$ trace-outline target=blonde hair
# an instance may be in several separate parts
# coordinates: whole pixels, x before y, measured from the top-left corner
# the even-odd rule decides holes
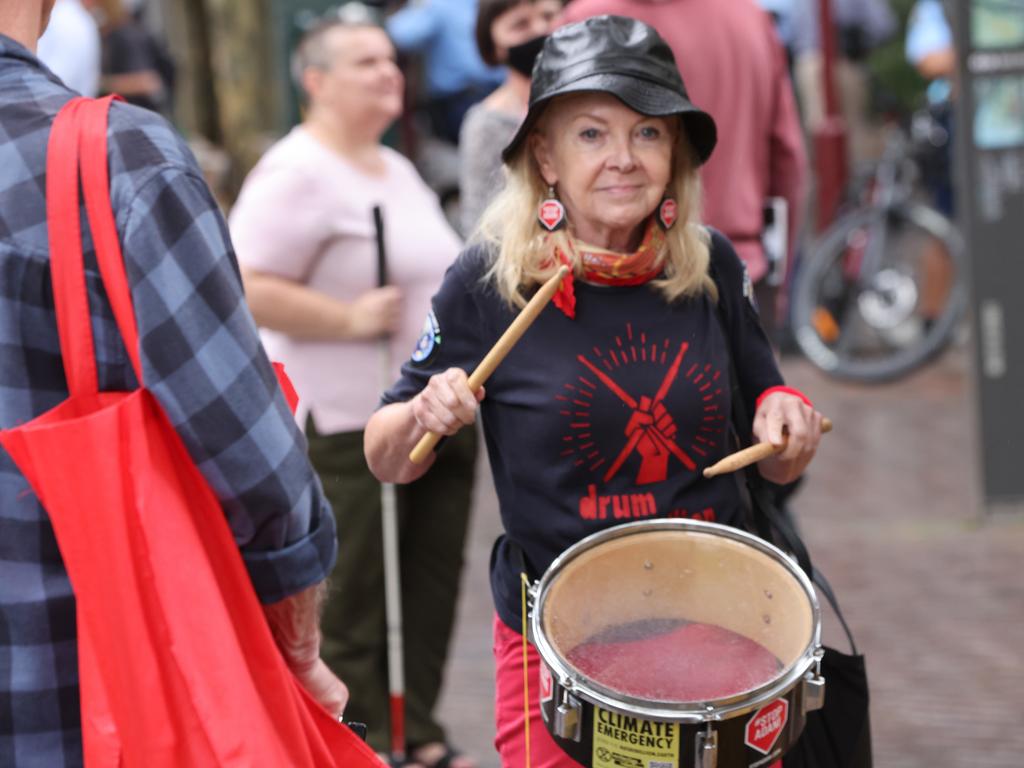
[[[550,243],[545,247],[545,233],[536,220],[536,210],[549,191],[528,143],[524,141],[522,147],[505,167],[506,185],[483,214],[471,241],[492,245],[497,254],[485,278],[494,284],[500,296],[511,305],[521,307],[526,303],[528,288],[543,282],[554,274],[558,265],[554,262]],[[664,277],[650,283],[670,302],[707,293],[717,301],[717,289],[709,274],[710,252],[710,233],[700,222],[701,184],[694,152],[683,130],[678,130],[673,154],[673,172],[668,188],[678,205],[678,221],[666,234],[666,253],[664,257]],[[582,263],[574,264],[574,275],[582,277]],[[566,237],[562,229],[555,237]]]

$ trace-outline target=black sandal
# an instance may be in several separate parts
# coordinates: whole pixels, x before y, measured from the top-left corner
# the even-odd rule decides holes
[[[437,760],[430,762],[414,758],[413,754],[424,745],[410,749],[407,758],[408,762],[415,764],[421,765],[425,768],[451,768],[452,762],[466,755],[447,742],[443,744],[444,751]]]

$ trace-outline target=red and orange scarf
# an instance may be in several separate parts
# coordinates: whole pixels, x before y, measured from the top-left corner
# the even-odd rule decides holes
[[[642,241],[634,252],[625,254],[590,245],[576,239],[567,233],[560,237],[548,236],[547,241],[552,243],[556,261],[569,267],[570,271],[563,280],[552,301],[569,318],[575,318],[574,268],[581,263],[584,281],[603,285],[628,286],[643,284],[658,276],[664,267],[662,257],[665,246],[665,233],[652,219],[648,221]]]

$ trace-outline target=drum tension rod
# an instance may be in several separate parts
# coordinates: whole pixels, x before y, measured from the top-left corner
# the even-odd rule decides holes
[[[579,700],[563,686],[560,692],[560,702],[555,709],[554,716],[554,731],[560,738],[580,742],[582,735],[582,727],[581,706]]]
[[[696,768],[717,768],[718,733],[715,729],[713,723],[709,720],[706,724],[705,732],[697,734],[695,740],[696,749],[695,764]]]

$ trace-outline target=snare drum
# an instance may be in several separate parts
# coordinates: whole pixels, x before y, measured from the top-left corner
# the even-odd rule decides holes
[[[783,755],[802,733],[807,712],[824,704],[824,680],[820,673],[820,611],[812,583],[793,561],[777,548],[741,530],[712,523],[675,519],[646,521],[614,527],[584,539],[560,555],[531,590],[530,632],[541,659],[541,713],[547,729],[566,753],[588,768],[750,768],[769,765]]]

